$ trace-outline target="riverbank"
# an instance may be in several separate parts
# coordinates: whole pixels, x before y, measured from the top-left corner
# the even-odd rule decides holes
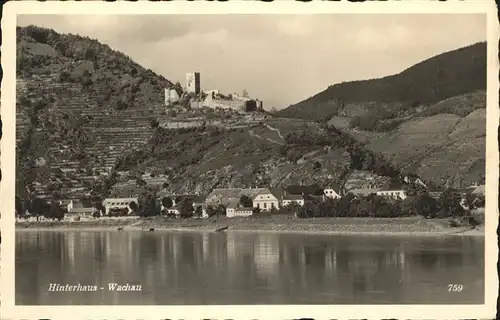
[[[228,231],[305,233],[347,235],[365,235],[436,236],[454,235],[463,236],[484,236],[484,227],[473,229],[469,227],[451,227],[449,219],[427,219],[419,217],[399,218],[319,218],[299,219],[288,216],[274,215],[265,217],[253,218],[228,218],[224,217],[204,219],[168,219],[164,217],[142,218],[124,220],[116,219],[99,219],[86,221],[36,222],[16,222],[16,230],[57,230],[102,231],[122,229],[124,231],[130,230],[181,231],[215,231],[219,229],[223,229]]]

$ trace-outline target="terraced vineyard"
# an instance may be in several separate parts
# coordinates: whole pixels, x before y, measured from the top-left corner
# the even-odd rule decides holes
[[[21,167],[18,175],[24,185],[32,183],[33,192],[40,197],[52,196],[55,191],[58,196],[68,198],[79,198],[90,192],[95,184],[103,180],[112,170],[118,158],[144,145],[152,136],[151,119],[159,119],[165,122],[166,115],[160,115],[164,108],[159,104],[156,109],[148,110],[133,109],[118,111],[107,108],[99,108],[94,100],[84,90],[81,85],[72,83],[54,83],[54,77],[47,76],[33,79],[18,79],[18,106],[16,114],[16,141],[18,156],[22,157],[20,150],[26,157],[21,160],[25,165]],[[52,97],[54,101],[33,115],[33,106],[38,97]],[[30,145],[25,145],[28,138]],[[25,170],[32,171],[28,175]]]

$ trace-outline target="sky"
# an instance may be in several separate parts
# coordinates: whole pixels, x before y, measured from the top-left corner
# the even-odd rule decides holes
[[[411,66],[438,54],[486,40],[486,19],[485,15],[460,14],[370,14],[254,15],[53,15],[28,15],[18,16],[18,26],[36,25],[51,28],[60,33],[72,33],[90,37],[126,54],[140,64],[174,82],[185,84],[186,72],[201,72],[201,86],[203,90],[219,89],[223,93],[241,92],[245,88],[250,96],[262,100],[266,109],[276,108],[280,109],[304,100],[334,84],[347,81],[371,79],[398,73]]]

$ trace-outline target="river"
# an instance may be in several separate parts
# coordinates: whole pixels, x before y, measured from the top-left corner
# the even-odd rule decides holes
[[[108,305],[253,304],[482,304],[484,300],[484,237],[346,236],[236,232],[220,233],[207,232],[75,231],[24,231],[16,233],[16,305]],[[52,292],[48,290],[50,284],[66,285],[97,286],[97,292]],[[109,283],[140,285],[142,291],[109,291]],[[449,284],[461,285],[461,292],[449,292]]]

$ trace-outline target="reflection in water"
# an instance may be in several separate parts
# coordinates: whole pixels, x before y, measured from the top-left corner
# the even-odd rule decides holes
[[[107,232],[94,232],[25,231],[16,233],[16,304],[102,304],[286,304],[403,304],[484,303],[484,239],[452,237],[447,238],[351,237],[291,234],[251,233]],[[105,288],[96,292],[48,292],[48,283],[94,285]],[[142,285],[142,292],[108,292],[107,287],[112,282]],[[450,294],[446,286],[452,283],[464,284],[464,291]]]

